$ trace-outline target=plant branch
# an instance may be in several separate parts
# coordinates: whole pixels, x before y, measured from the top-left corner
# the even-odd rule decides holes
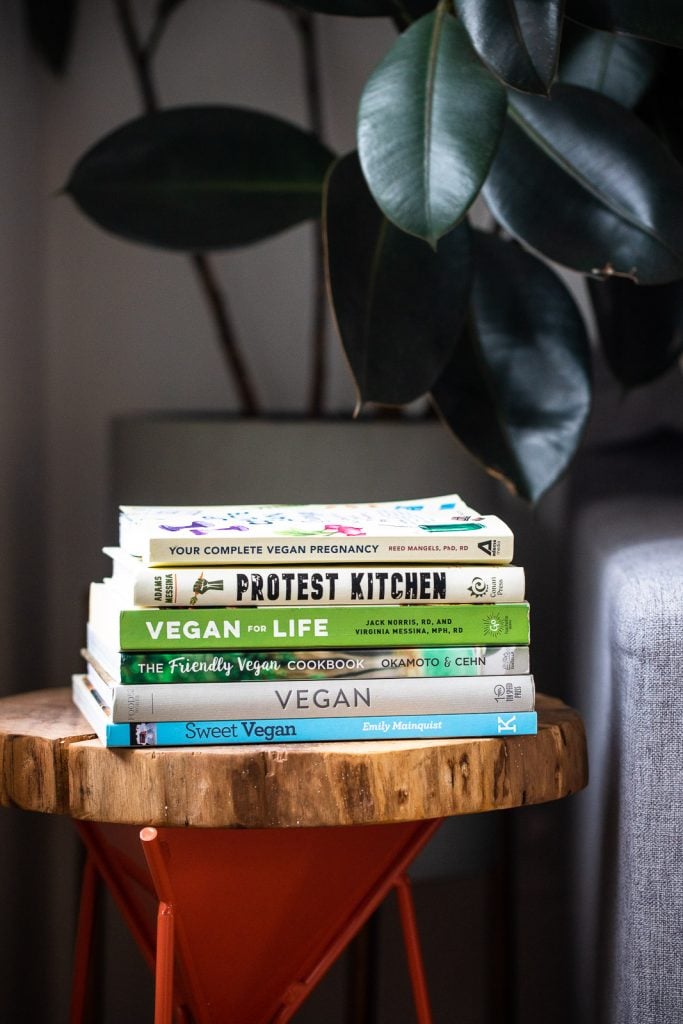
[[[160,41],[166,26],[167,22],[175,10],[185,0],[157,0],[157,8],[155,17],[146,41],[145,48],[149,60],[151,60]]]
[[[141,92],[144,109],[148,113],[158,110],[158,100],[151,74],[149,51],[140,42],[132,15],[128,0],[114,0],[114,4],[124,41],[130,58],[132,62],[139,87]]]
[[[211,261],[205,253],[197,252],[189,255],[212,315],[215,329],[225,360],[231,371],[239,395],[242,415],[256,415],[259,411],[259,405],[231,323],[226,299],[221,289]],[[151,61],[169,14],[160,4],[155,23],[149,35],[147,45],[141,43],[132,15],[129,0],[113,0],[115,9],[127,51],[132,63],[140,90],[144,109],[148,114],[159,110],[159,102],[152,74]]]
[[[229,360],[233,376],[238,385],[242,404],[242,414],[251,416],[259,414],[259,405],[240,351],[234,340],[226,296],[220,287],[211,263],[204,253],[193,253],[190,257],[206,298],[213,313],[216,328],[223,345],[225,355]]]

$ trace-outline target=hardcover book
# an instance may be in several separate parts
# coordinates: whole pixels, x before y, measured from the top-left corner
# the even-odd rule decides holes
[[[110,649],[126,651],[171,650],[202,650],[288,648],[407,646],[473,646],[491,644],[527,645],[529,641],[529,602],[488,605],[334,605],[313,608],[294,604],[284,609],[265,607],[229,608],[124,608],[112,583],[91,583],[90,592],[89,621],[98,636]]]
[[[279,683],[266,681],[213,684],[143,685],[119,685],[91,658],[87,668],[88,680],[111,709],[113,722],[168,721],[194,718],[209,719],[322,717],[433,714],[455,714],[467,712],[529,711],[534,709],[534,684],[532,675],[415,679],[331,680],[312,683],[304,680]]]
[[[530,672],[530,650],[528,646],[424,647],[297,649],[270,650],[156,651],[126,652],[107,647],[97,636],[91,625],[87,625],[87,648],[113,679],[123,683],[147,684],[207,683],[260,680],[278,681],[298,679],[317,680],[340,678],[426,678],[444,676],[506,675],[524,674]]]
[[[349,565],[329,563],[324,566],[299,564],[251,566],[198,565],[191,567],[151,567],[119,548],[103,548],[112,561],[112,580],[128,605],[135,606],[217,607],[226,606],[307,604],[446,603],[494,603],[523,601],[525,596],[524,570],[520,566],[423,564]]]
[[[457,494],[396,502],[317,505],[185,506],[120,506],[119,547],[150,565],[309,562],[468,562],[511,563],[513,554],[512,530],[496,516],[482,516],[467,506]]]
[[[537,734],[537,715],[536,711],[518,712],[509,711],[453,714],[261,719],[250,716],[241,719],[193,720],[166,722],[113,723],[109,708],[85,676],[74,676],[72,686],[73,700],[104,745],[111,747],[125,747],[233,744],[257,744],[373,740],[407,740],[461,737],[511,737]]]

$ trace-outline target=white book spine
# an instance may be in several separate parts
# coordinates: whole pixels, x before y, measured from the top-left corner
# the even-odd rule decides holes
[[[112,580],[130,605],[149,607],[214,607],[248,605],[403,603],[485,603],[516,602],[524,600],[525,576],[521,566],[405,564],[368,566],[332,564],[325,566],[288,565],[238,566],[150,567],[118,549],[104,548],[113,561]]]
[[[329,717],[349,717],[375,715],[451,714],[533,710],[535,697],[532,675],[442,678],[421,679],[339,680],[311,683],[307,681],[282,683],[256,682],[223,684],[133,685],[109,685],[89,663],[88,677],[112,712],[112,722],[130,722],[256,718]]]

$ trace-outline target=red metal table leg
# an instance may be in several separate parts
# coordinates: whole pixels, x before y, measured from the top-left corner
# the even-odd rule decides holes
[[[154,1024],[172,1024],[173,1013],[174,977],[174,917],[173,908],[162,900],[159,905],[157,925],[156,963],[155,978],[155,1013]]]
[[[425,974],[420,945],[411,887],[411,884],[406,874],[402,873],[395,883],[395,889],[397,896],[404,941],[417,1016],[418,1024],[432,1024],[432,1017]]]
[[[157,968],[163,993],[158,995],[156,1024],[168,1024],[168,992],[187,1008],[195,1024],[218,1024],[229,1019],[245,1024],[285,1024],[341,952],[390,891],[441,822],[433,821],[335,828],[250,830],[146,829],[139,833],[133,826],[81,824],[80,832],[134,935],[148,956],[154,952],[154,933],[158,922]],[[410,910],[402,910],[413,987],[419,977],[419,949],[414,929],[410,932]],[[424,977],[415,990],[421,1024],[429,1024]],[[160,902],[172,911],[170,922],[156,917]]]
[[[127,926],[151,970],[155,968],[155,945],[156,917],[158,902],[149,874],[139,849],[139,828],[132,826],[103,826],[93,822],[75,822],[78,833],[99,876],[107,886]],[[107,828],[116,828],[117,843],[113,845],[108,839]]]
[[[69,1024],[82,1024],[84,1019],[93,931],[95,905],[98,876],[95,864],[91,857],[87,855],[83,869],[80,894],[79,912],[78,916],[69,1015]]]

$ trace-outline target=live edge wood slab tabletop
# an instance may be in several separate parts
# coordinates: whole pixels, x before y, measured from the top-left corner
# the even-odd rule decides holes
[[[77,820],[145,825],[203,828],[282,828],[375,824],[437,818],[549,802],[570,795],[586,786],[588,773],[585,734],[580,715],[558,699],[538,694],[539,729],[537,736],[471,739],[443,739],[129,749],[106,749],[72,703],[69,688],[52,688],[0,698],[0,806],[67,815]]]

